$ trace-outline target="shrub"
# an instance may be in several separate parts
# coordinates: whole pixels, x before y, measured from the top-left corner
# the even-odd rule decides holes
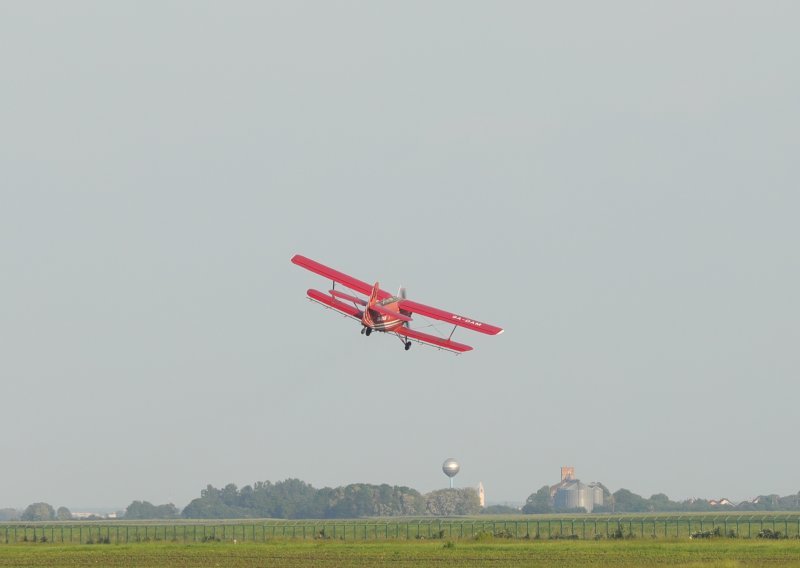
[[[720,527],[715,527],[713,530],[699,531],[694,532],[690,534],[690,539],[708,538],[712,538],[721,536],[721,532]]]
[[[613,531],[614,532],[609,533],[608,538],[613,539],[621,539],[625,538],[624,532],[623,529],[622,524],[618,522],[617,528]]]
[[[550,537],[551,539],[558,540],[577,540],[579,535],[575,534],[555,534]]]

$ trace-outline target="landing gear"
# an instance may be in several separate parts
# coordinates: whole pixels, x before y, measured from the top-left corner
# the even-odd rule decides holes
[[[364,332],[366,336],[370,336],[370,335],[372,332],[372,328],[368,327],[366,327]]]
[[[363,336],[365,333],[365,329],[367,328],[362,327],[360,331],[360,332]]]
[[[410,340],[403,336],[398,333],[396,333],[396,335],[403,345],[405,350],[406,351],[410,350],[412,343]]]

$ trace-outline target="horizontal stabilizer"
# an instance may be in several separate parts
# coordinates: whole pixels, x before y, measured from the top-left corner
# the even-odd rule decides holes
[[[351,304],[347,304],[336,299],[318,290],[310,289],[307,292],[309,298],[331,308],[335,309],[349,316],[360,320],[363,315],[363,312]]]
[[[413,320],[407,316],[396,311],[390,310],[385,307],[378,304],[373,304],[368,308],[381,314],[392,318],[401,320],[405,322],[410,322]]]
[[[368,305],[366,301],[360,298],[343,293],[333,289],[328,291],[331,295],[331,296],[365,306]]]
[[[424,333],[405,327],[401,327],[393,331],[399,335],[400,335],[439,347],[460,353],[472,350],[472,347],[436,336]]]

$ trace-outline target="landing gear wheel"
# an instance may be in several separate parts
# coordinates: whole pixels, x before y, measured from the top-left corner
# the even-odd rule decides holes
[[[412,345],[410,341],[406,341],[408,342],[405,342],[405,346],[404,347],[407,352],[411,347],[411,345]]]
[[[365,329],[367,328],[362,327],[360,331],[360,332],[363,336],[365,333]]]
[[[368,327],[366,329],[365,327],[365,332],[366,336],[370,336],[372,329]]]

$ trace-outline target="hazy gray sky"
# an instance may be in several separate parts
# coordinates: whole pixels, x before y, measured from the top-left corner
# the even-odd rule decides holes
[[[0,506],[22,507],[39,500],[70,507],[125,506],[136,498],[184,506],[206,486],[298,477],[318,487],[361,482],[407,485],[425,491],[446,486],[440,463],[451,455],[463,463],[457,486],[485,483],[488,501],[522,501],[540,486],[557,481],[560,465],[574,465],[580,478],[648,495],[746,498],[763,492],[798,492],[800,264],[798,137],[800,130],[800,6],[795,2],[236,2],[97,2],[3,2],[0,6],[0,469]],[[305,301],[305,289],[329,284],[288,261],[297,252],[394,291],[402,283],[412,298],[502,326],[507,332],[495,338],[460,330],[454,337],[476,348],[460,357],[416,346],[407,354],[392,336],[361,337],[358,325]]]

